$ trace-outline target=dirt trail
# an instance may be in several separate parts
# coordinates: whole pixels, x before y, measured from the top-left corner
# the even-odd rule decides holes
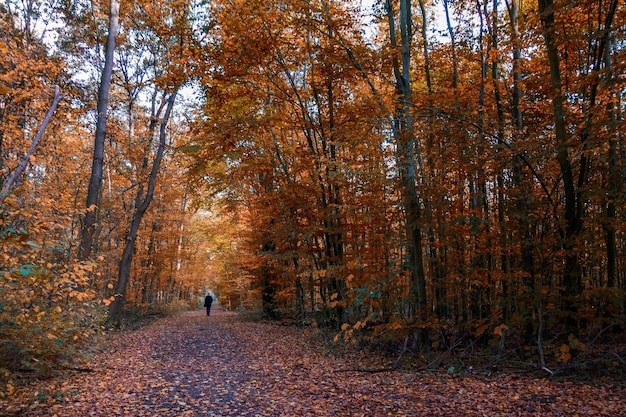
[[[264,323],[244,322],[236,314],[217,309],[207,318],[203,310],[184,313],[174,317],[160,320],[138,331],[120,333],[113,336],[110,348],[94,359],[91,373],[77,373],[66,379],[42,382],[38,394],[24,395],[20,404],[0,404],[0,415],[15,416],[324,416],[570,416],[576,415],[626,416],[626,392],[623,387],[616,389],[507,376],[489,379],[449,376],[439,373],[374,373],[336,372],[336,370],[361,366],[357,363],[347,363],[309,347],[301,329]]]

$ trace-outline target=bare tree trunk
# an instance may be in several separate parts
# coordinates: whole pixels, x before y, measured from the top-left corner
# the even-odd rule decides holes
[[[565,254],[565,268],[563,280],[566,297],[570,298],[578,295],[582,292],[581,270],[575,250],[575,246],[578,235],[582,228],[582,210],[581,203],[577,197],[577,193],[572,166],[569,153],[568,137],[565,120],[564,97],[563,87],[561,79],[560,62],[556,40],[554,17],[554,7],[553,0],[538,0],[538,3],[548,60],[550,68],[550,76],[554,122],[557,145],[557,159],[561,171],[565,200],[563,237]]]
[[[386,0],[386,4],[389,26],[391,44],[393,52],[392,61],[394,74],[396,82],[396,92],[398,97],[393,125],[394,138],[397,145],[397,160],[401,176],[401,190],[405,212],[405,219],[407,235],[407,246],[409,261],[412,300],[415,310],[415,315],[419,321],[425,320],[426,312],[426,298],[425,275],[422,248],[421,214],[419,197],[416,186],[416,169],[414,121],[411,114],[412,102],[412,94],[410,74],[412,28],[410,0],[400,0],[401,64],[396,56],[397,45],[394,13],[390,0]],[[421,334],[417,336],[424,343],[425,335]]]
[[[109,317],[113,319],[118,317],[122,310],[126,295],[126,290],[129,282],[133,256],[136,241],[141,221],[153,198],[157,176],[166,145],[166,129],[176,98],[177,93],[175,90],[167,100],[167,104],[163,118],[161,122],[159,136],[159,146],[152,167],[145,196],[143,194],[143,186],[139,186],[135,202],[135,208],[119,267],[118,279],[115,291],[114,300],[110,305],[109,310]]]
[[[608,162],[608,186],[606,214],[607,216],[605,231],[605,237],[607,252],[607,287],[612,288],[616,288],[617,278],[617,258],[616,235],[617,208],[616,201],[619,197],[619,191],[620,173],[618,167],[618,143],[623,143],[624,136],[622,132],[617,130],[616,123],[620,120],[619,107],[614,105],[613,101],[610,101],[607,107],[611,130],[614,134],[609,141]],[[605,67],[611,70],[612,66],[610,57],[609,48],[607,48],[604,58]],[[612,94],[617,94],[614,90]]]
[[[452,58],[453,70],[453,87],[456,91],[458,84],[458,61],[456,47],[456,34],[452,26],[450,18],[449,8],[449,4],[451,0],[443,0],[444,9],[445,13],[447,29],[450,37]],[[420,3],[421,8],[423,3]],[[425,24],[423,26],[425,29]]]
[[[617,206],[616,201],[619,197],[619,189],[620,175],[618,167],[618,142],[623,146],[624,133],[617,128],[617,124],[621,119],[621,106],[619,98],[617,107],[611,99],[607,105],[607,111],[611,136],[609,140],[608,161],[608,181],[605,230],[605,238],[607,262],[607,287],[615,289],[617,282],[617,249],[616,236]],[[599,42],[597,55],[595,59],[595,70],[599,69],[599,64],[603,63],[605,68],[609,70],[609,74],[613,73],[613,64],[611,60],[611,45],[612,35],[610,31],[617,7],[617,2],[612,1],[605,19],[603,34]],[[595,100],[597,84],[592,84],[592,100]],[[611,94],[616,95],[614,88],[610,87]]]
[[[154,262],[152,258],[155,250],[156,240],[155,234],[160,227],[158,221],[154,220],[152,224],[148,246],[147,254],[147,258],[145,262],[145,270],[142,291],[141,302],[148,304],[151,302],[152,296],[152,285],[155,281],[155,277],[157,273],[152,271],[152,269]]]
[[[521,266],[524,275],[523,284],[530,299],[535,295],[535,266],[532,242],[534,237],[532,232],[533,228],[531,222],[532,217],[529,212],[531,192],[523,171],[523,154],[521,150],[514,158],[513,165],[513,175],[514,189],[517,190],[516,201],[518,228],[520,234]],[[513,132],[514,136],[513,141],[519,147],[524,137],[523,113],[521,107],[521,70],[520,66],[521,58],[519,23],[519,0],[512,0],[507,3],[513,47],[513,85],[511,110],[514,127]],[[523,316],[528,317],[525,333],[526,343],[531,343],[533,328],[532,314],[524,312]],[[494,10],[498,2],[494,1]]]
[[[119,14],[120,0],[110,0],[108,33],[105,50],[105,61],[98,93],[97,108],[97,118],[91,176],[89,181],[86,205],[87,210],[82,228],[80,245],[78,251],[78,260],[85,260],[91,255],[97,219],[97,210],[103,173],[103,164],[109,92],[114,62],[114,53],[119,23]]]
[[[4,184],[0,193],[0,199],[4,199],[13,187],[18,184],[21,176],[25,171],[31,158],[39,144],[51,119],[55,112],[60,102],[65,96],[64,94],[60,94],[58,85],[55,89],[53,101],[44,118],[33,140],[29,149],[22,159],[20,163],[16,168],[9,176]]]

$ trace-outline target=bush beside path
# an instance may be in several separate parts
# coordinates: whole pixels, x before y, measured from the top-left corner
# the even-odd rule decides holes
[[[302,329],[261,322],[244,321],[236,314],[216,308],[208,318],[203,310],[184,313],[157,321],[139,330],[112,333],[107,348],[95,356],[90,364],[91,372],[76,372],[18,389],[12,399],[0,402],[0,415],[5,416],[253,416],[590,416],[626,416],[626,390],[622,387],[608,387],[504,375],[487,379],[430,372],[337,372],[362,367],[358,358],[343,358],[329,355],[312,345]]]

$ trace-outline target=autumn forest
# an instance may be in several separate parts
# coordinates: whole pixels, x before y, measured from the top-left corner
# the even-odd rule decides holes
[[[336,343],[375,344],[422,357],[469,348],[515,360],[530,360],[546,372],[575,360],[594,344],[615,345],[612,360],[624,363],[626,288],[626,6],[619,0],[379,0],[372,2],[329,0],[262,1],[258,0],[1,0],[0,9],[0,370],[50,370],[104,329],[131,314],[146,315],[198,306],[208,290],[225,309],[262,315],[266,319],[331,331]]]

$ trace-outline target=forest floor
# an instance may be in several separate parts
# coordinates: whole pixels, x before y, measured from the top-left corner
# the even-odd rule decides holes
[[[425,371],[361,372],[349,370],[374,365],[366,362],[366,356],[333,355],[312,343],[300,328],[242,320],[239,315],[216,308],[210,318],[202,311],[185,312],[175,316],[158,320],[138,330],[113,332],[109,336],[107,345],[89,361],[90,372],[72,372],[18,388],[12,400],[0,402],[1,416],[349,416],[626,416],[626,388],[620,386],[596,385],[500,374],[490,377],[482,377]]]

